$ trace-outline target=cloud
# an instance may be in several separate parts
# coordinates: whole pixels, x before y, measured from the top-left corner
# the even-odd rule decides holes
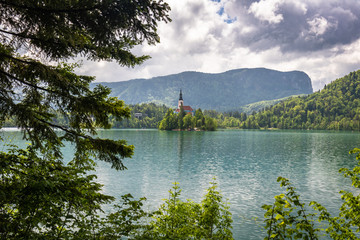
[[[270,23],[280,23],[283,19],[283,15],[278,13],[280,4],[283,4],[284,0],[260,0],[262,1],[252,3],[249,8],[249,13],[253,13],[255,17],[262,21],[266,21]]]
[[[309,33],[311,34],[312,33],[316,36],[322,35],[328,30],[331,25],[324,17],[315,17],[314,19],[310,20],[308,20],[308,23],[310,27]]]
[[[360,2],[356,1],[329,1],[313,1],[305,0],[301,2],[293,0],[262,0],[258,2],[248,2],[247,4],[242,1],[228,1],[230,8],[237,9],[242,8],[249,9],[246,16],[248,25],[255,29],[250,35],[237,35],[238,44],[244,45],[245,44],[254,51],[261,51],[275,46],[279,46],[282,52],[306,52],[332,48],[337,45],[349,44],[360,38],[360,19],[356,16],[360,16]],[[232,14],[236,17],[237,13],[230,10]]]
[[[145,54],[153,57],[142,65],[134,68],[123,68],[114,63],[92,62],[85,61],[79,72],[83,74],[95,75],[98,81],[122,81],[137,78],[146,78],[177,73],[184,71],[221,72],[236,68],[255,67],[266,67],[283,71],[300,70],[306,72],[312,80],[315,90],[321,88],[324,84],[359,68],[360,64],[360,1],[354,0],[345,0],[341,1],[333,0],[260,0],[256,1],[248,0],[167,0],[172,9],[171,14],[172,22],[167,24],[159,23],[158,31],[162,43],[152,46],[144,44],[133,49],[134,53],[140,55]]]

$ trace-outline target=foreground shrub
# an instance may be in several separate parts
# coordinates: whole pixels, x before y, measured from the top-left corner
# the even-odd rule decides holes
[[[360,195],[358,190],[360,187],[360,149],[356,148],[349,153],[355,153],[358,161],[356,166],[352,169],[342,168],[339,170],[345,177],[350,179],[354,188],[353,192],[344,190],[340,191],[342,202],[338,216],[332,216],[324,206],[314,201],[308,203],[316,212],[309,212],[306,208],[305,204],[300,201],[300,195],[294,190],[296,190],[291,184],[288,179],[281,177],[278,178],[278,182],[280,182],[282,187],[286,187],[286,193],[275,196],[275,201],[273,205],[264,205],[262,208],[266,210],[265,217],[265,229],[267,229],[267,235],[264,239],[319,239],[319,236],[326,235],[334,239],[359,239],[360,225]],[[325,229],[317,228],[314,223],[315,221],[325,226]]]

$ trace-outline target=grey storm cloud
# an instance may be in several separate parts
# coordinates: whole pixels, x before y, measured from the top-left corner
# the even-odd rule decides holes
[[[245,45],[253,51],[261,51],[278,46],[282,52],[302,52],[323,50],[335,47],[340,47],[352,43],[360,38],[360,1],[356,0],[341,1],[321,0],[304,1],[288,0],[269,0],[253,1],[234,0],[225,2],[224,3],[225,12],[233,18],[241,19],[241,22],[246,22],[246,26],[253,30],[244,35],[240,30],[235,38],[238,45]]]

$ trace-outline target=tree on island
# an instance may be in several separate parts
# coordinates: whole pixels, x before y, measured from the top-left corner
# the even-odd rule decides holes
[[[177,124],[177,119],[175,115],[173,110],[170,107],[167,112],[165,116],[161,122],[159,124],[159,129],[164,130],[171,130],[176,128]]]
[[[173,110],[169,109],[167,113],[163,119],[159,124],[159,130],[172,130],[176,129],[183,130],[192,130],[196,129],[198,130],[215,131],[217,128],[217,124],[216,120],[208,116],[204,116],[201,109],[197,109],[194,116],[191,114],[186,114],[181,105],[179,114],[175,114]]]
[[[195,123],[194,119],[191,114],[187,114],[183,119],[183,129],[194,129],[195,127]]]
[[[201,109],[200,108],[196,110],[195,115],[195,123],[196,127],[201,129],[205,124],[205,118],[203,114]]]
[[[177,128],[181,130],[184,130],[184,123],[183,118],[184,118],[186,114],[182,105],[180,107],[180,111],[177,115]]]

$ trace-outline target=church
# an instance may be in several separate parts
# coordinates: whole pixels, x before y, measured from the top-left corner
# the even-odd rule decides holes
[[[184,103],[182,95],[182,90],[180,89],[179,99],[178,104],[178,106],[175,112],[175,113],[179,113],[180,111],[180,109],[181,105],[183,109],[186,114],[192,114],[193,117],[195,114],[195,110],[192,109],[191,106],[184,106]]]

